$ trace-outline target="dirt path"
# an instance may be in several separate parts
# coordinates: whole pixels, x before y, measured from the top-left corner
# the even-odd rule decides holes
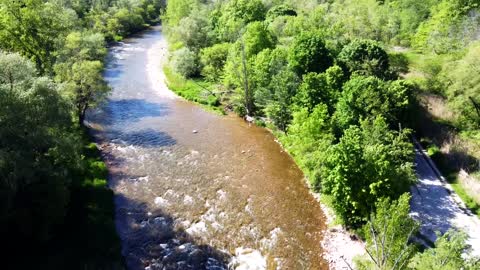
[[[469,237],[468,242],[472,247],[472,255],[480,256],[480,222],[479,218],[466,208],[464,204],[448,183],[442,178],[438,170],[430,159],[426,155],[423,150],[417,148],[415,158],[419,183],[414,187],[412,187],[411,214],[414,218],[420,221],[422,225],[420,230],[422,235],[432,242],[436,240],[436,231],[444,233],[451,228],[455,228],[465,231]]]

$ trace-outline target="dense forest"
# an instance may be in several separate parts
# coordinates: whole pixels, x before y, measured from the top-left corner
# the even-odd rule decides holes
[[[468,253],[465,233],[450,231],[439,237],[433,248],[424,250],[411,240],[418,236],[418,225],[409,215],[409,187],[415,183],[413,135],[418,135],[433,157],[447,173],[465,169],[473,176],[479,176],[480,122],[480,27],[480,3],[475,0],[301,0],[168,0],[120,0],[0,0],[0,232],[8,249],[3,255],[5,268],[70,269],[123,269],[120,243],[113,224],[113,195],[107,186],[107,170],[84,125],[86,113],[106,98],[110,90],[102,75],[108,45],[162,21],[169,40],[171,59],[165,70],[171,88],[181,96],[221,111],[230,110],[272,130],[305,173],[311,186],[336,213],[338,221],[365,239],[368,257],[358,258],[357,268],[365,269],[478,269],[479,259],[465,259],[462,254]],[[457,187],[469,207],[480,215],[480,199],[468,192],[468,187],[458,182]]]
[[[104,59],[107,52],[106,46],[109,42],[118,41],[159,21],[159,15],[163,5],[162,1],[152,0],[133,1],[125,0],[23,0],[19,1],[1,0],[0,5],[0,209],[0,230],[5,247],[2,259],[2,268],[9,269],[96,269],[123,268],[119,240],[113,222],[113,195],[106,185],[107,170],[83,125],[86,111],[103,100],[109,92],[109,88],[103,78]]]
[[[165,68],[170,87],[181,96],[208,106],[234,111],[259,125],[270,128],[304,171],[312,188],[322,194],[322,200],[334,209],[339,222],[354,230],[367,240],[368,259],[359,259],[357,267],[364,269],[431,269],[438,267],[442,269],[475,269],[475,262],[463,260],[460,255],[465,247],[463,234],[451,231],[438,239],[435,249],[420,254],[409,239],[422,236],[415,233],[419,227],[408,215],[408,188],[416,182],[414,168],[412,135],[420,136],[435,160],[442,161],[442,170],[454,167],[435,144],[445,130],[477,146],[480,127],[480,94],[478,82],[480,18],[478,1],[463,0],[395,1],[362,0],[358,1],[277,1],[243,0],[217,1],[171,0],[163,17],[170,44],[171,56],[170,65]],[[427,100],[432,97],[440,99],[450,118],[446,119],[429,114]],[[460,167],[474,173],[478,170],[478,158],[472,157]],[[478,214],[479,202],[465,195],[469,207]],[[424,132],[428,124],[440,127],[439,134]],[[392,239],[379,248],[377,239]],[[462,192],[469,187],[456,186]],[[444,259],[449,263],[439,264]],[[443,258],[447,252],[451,257]]]

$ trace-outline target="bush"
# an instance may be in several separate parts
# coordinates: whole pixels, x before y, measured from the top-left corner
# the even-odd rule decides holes
[[[230,44],[228,43],[219,43],[221,44],[216,44],[211,47],[206,48],[202,49],[200,59],[203,66],[202,74],[207,80],[212,81],[220,81],[228,55]]]
[[[333,61],[322,37],[319,33],[311,32],[305,32],[296,37],[290,49],[289,63],[299,76],[309,72],[315,72],[319,73],[323,72],[332,65]]]
[[[372,40],[360,39],[356,39],[342,49],[337,59],[352,73],[357,73],[368,76],[376,76],[382,78],[386,78],[389,67],[389,58],[387,54],[379,44],[378,42]]]
[[[344,221],[347,226],[358,227],[366,222],[371,210],[375,208],[376,201],[381,197],[396,198],[409,190],[410,185],[414,183],[416,178],[413,169],[413,147],[410,142],[409,131],[404,129],[400,132],[390,131],[384,118],[378,117],[372,120],[363,121],[360,127],[352,126],[345,131],[338,144],[331,147],[326,154],[327,159],[323,162],[322,177],[322,188],[325,193],[332,196],[336,202],[334,208],[339,217]]]
[[[199,65],[197,56],[194,52],[187,48],[181,48],[173,53],[172,60],[172,65],[175,71],[185,77],[190,78],[195,76],[199,74]]]

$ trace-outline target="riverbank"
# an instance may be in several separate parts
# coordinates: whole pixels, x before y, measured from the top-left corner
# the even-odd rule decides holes
[[[320,244],[324,252],[322,256],[328,264],[330,269],[335,270],[340,270],[353,268],[353,261],[355,257],[364,254],[364,243],[356,236],[335,222],[335,216],[332,209],[320,199],[320,195],[316,193],[310,188],[310,194],[316,199],[323,211],[326,218],[326,228],[323,233],[323,239]],[[205,96],[211,95],[214,85],[203,81],[182,78],[179,74],[175,74],[171,68],[166,65],[163,68],[165,76],[165,81],[169,88],[171,90],[179,96],[188,100],[194,102],[211,111],[217,112],[222,109],[222,104],[218,103],[210,104],[206,102]],[[287,154],[288,150],[278,141],[278,134],[267,127],[266,129],[270,131],[277,139],[275,140]],[[205,93],[207,87],[210,89]],[[305,180],[308,186],[308,180]]]

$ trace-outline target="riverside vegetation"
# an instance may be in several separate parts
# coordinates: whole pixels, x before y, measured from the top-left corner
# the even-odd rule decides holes
[[[420,128],[428,123],[449,127],[476,146],[480,129],[480,92],[478,88],[478,33],[480,29],[479,2],[471,0],[386,1],[366,0],[303,1],[251,0],[209,1],[189,0],[169,0],[163,19],[170,44],[171,60],[165,71],[171,88],[185,98],[213,107],[230,109],[242,116],[254,117],[257,124],[269,127],[303,170],[313,190],[322,194],[322,200],[334,209],[339,222],[352,229],[366,239],[367,257],[357,259],[356,266],[361,269],[479,269],[478,258],[464,259],[461,253],[468,253],[463,232],[450,231],[437,239],[434,248],[425,250],[411,242],[417,235],[418,225],[409,216],[409,187],[416,182],[413,167],[413,147],[410,136],[414,133],[435,140],[439,137]],[[439,96],[452,116],[446,121],[429,114],[421,100],[431,94]],[[473,202],[468,204],[474,211],[479,202]]]
[[[115,231],[113,194],[107,186],[107,170],[95,145],[91,141],[84,123],[85,112],[103,100],[110,91],[102,75],[107,43],[120,40],[159,21],[160,10],[165,5],[159,0],[124,1],[120,0],[0,0],[0,192],[1,196],[0,229],[5,246],[2,262],[4,269],[106,269],[123,269],[123,264],[120,252],[120,242]]]

